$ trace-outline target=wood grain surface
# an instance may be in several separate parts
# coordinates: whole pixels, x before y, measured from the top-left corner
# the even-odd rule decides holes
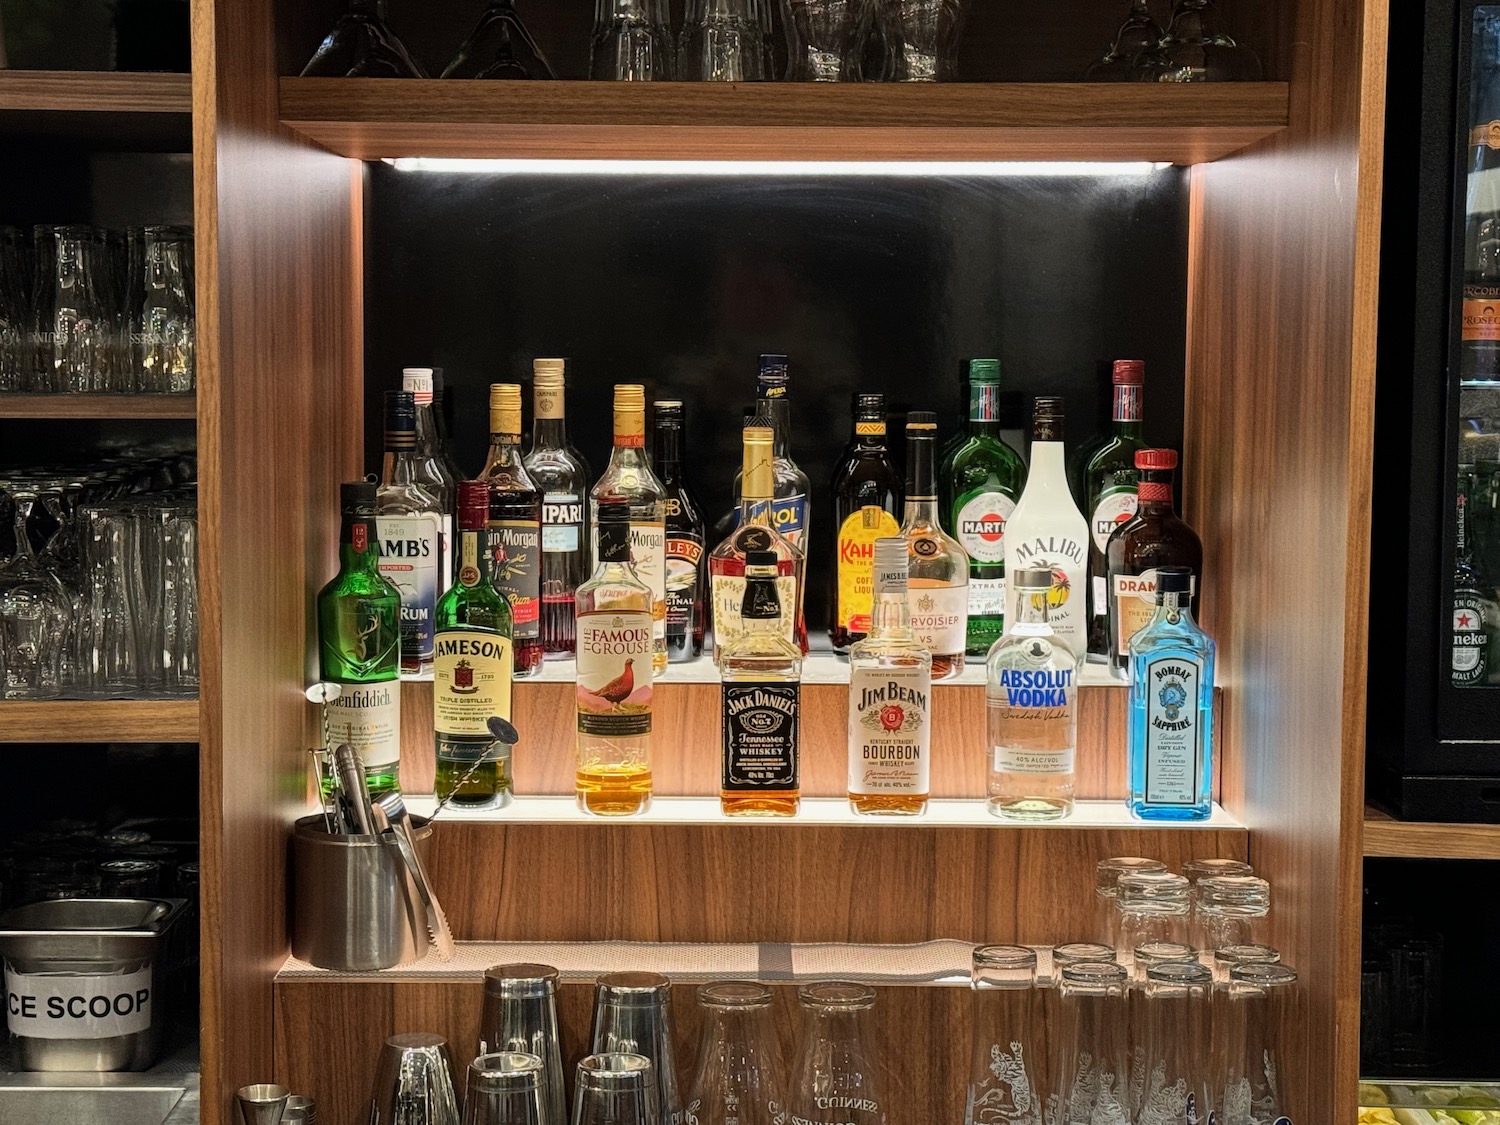
[[[199,741],[199,706],[197,700],[104,700],[35,702],[11,700],[0,702],[0,743],[136,743],[169,742],[190,743]]]
[[[1284,83],[1182,85],[1049,83],[896,85],[540,82],[500,83],[284,78],[281,84],[281,116],[287,125],[333,152],[370,160],[412,156],[501,158],[807,160],[1143,160],[1191,163],[1220,158],[1286,126],[1288,89]]]
[[[1487,860],[1500,859],[1500,824],[1429,823],[1400,821],[1381,809],[1367,805],[1364,818],[1362,854],[1366,857],[1433,859]]]
[[[0,393],[0,418],[69,419],[196,419],[197,411],[195,396],[191,394],[175,395],[125,395],[21,394]]]
[[[193,108],[193,82],[188,74],[69,71],[33,71],[0,69],[0,111],[63,111],[97,113],[154,113],[189,114]]]

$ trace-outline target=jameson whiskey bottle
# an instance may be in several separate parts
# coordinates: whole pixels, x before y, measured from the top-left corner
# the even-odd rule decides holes
[[[372,794],[399,788],[400,716],[401,595],[380,572],[376,521],[377,491],[373,483],[355,482],[341,485],[340,570],[320,592],[317,601],[321,680],[341,685],[340,698],[324,706],[330,747],[347,742],[359,753]]]
[[[912,631],[932,655],[931,677],[938,680],[956,677],[962,672],[965,661],[969,559],[960,543],[945,533],[939,524],[935,474],[937,420],[933,412],[913,412],[908,415],[905,512],[900,532],[908,547],[909,612]]]
[[[835,651],[842,653],[869,632],[873,602],[872,569],[875,540],[899,535],[900,527],[897,516],[903,505],[902,481],[891,463],[885,441],[886,431],[885,399],[881,394],[856,394],[853,406],[853,436],[832,479],[835,513],[833,531],[835,564],[832,573],[830,637]]]
[[[491,716],[511,718],[512,642],[512,613],[507,599],[485,580],[480,565],[489,516],[489,489],[485,481],[466,481],[459,484],[459,565],[456,583],[438,602],[434,695],[434,722],[436,757],[436,796],[462,808],[496,808],[510,803],[512,795],[511,747],[493,738],[487,723]]]
[[[521,387],[517,384],[493,384],[490,389],[491,446],[487,460],[477,479],[489,486],[489,512],[482,566],[490,583],[505,596],[511,607],[514,672],[517,677],[530,676],[540,668],[544,657],[541,638],[542,494],[525,470],[520,451],[521,429]]]
[[[778,590],[779,560],[773,551],[751,551],[746,558],[745,585],[740,614],[742,633],[718,656],[722,682],[723,735],[721,811],[730,816],[795,816],[799,805],[799,734],[802,651],[783,634]]]
[[[1104,550],[1115,529],[1131,520],[1136,513],[1139,473],[1135,464],[1135,453],[1146,446],[1141,437],[1141,406],[1144,363],[1139,360],[1116,360],[1113,365],[1112,433],[1083,465],[1082,507],[1089,520],[1090,546],[1089,556],[1090,598],[1089,652],[1103,659],[1108,656],[1108,583]]]
[[[687,662],[701,658],[704,641],[706,611],[704,601],[706,582],[704,521],[699,507],[685,481],[683,470],[683,403],[677,400],[660,400],[655,403],[654,467],[665,491],[666,621],[666,644],[669,663]]]
[[[377,522],[380,573],[399,591],[401,599],[401,678],[426,676],[432,671],[436,605],[442,568],[441,501],[420,483],[415,443],[416,414],[414,396],[408,392],[386,392],[385,452],[381,484],[377,494]]]
[[[651,468],[645,449],[645,388],[641,385],[616,385],[614,399],[614,443],[609,463],[590,493],[590,523],[596,524],[600,505],[618,501],[627,504],[630,515],[630,561],[638,579],[651,590],[655,640],[652,665],[658,673],[667,667],[665,585],[665,489]],[[596,534],[594,553],[596,564],[599,558]]]
[[[790,432],[789,361],[786,355],[762,354],[759,359],[756,402],[751,419],[745,424],[772,429],[773,435],[773,515],[777,529],[800,550],[806,553],[810,514],[810,486],[806,475],[790,456]],[[742,479],[737,473],[733,494],[740,498]]]
[[[433,370],[428,368],[408,368],[403,370],[402,390],[413,394],[416,420],[414,476],[422,486],[439,500],[441,511],[442,554],[439,573],[441,590],[447,590],[453,581],[455,539],[452,519],[456,503],[456,479],[443,459],[436,412]]]
[[[949,533],[957,539],[969,558],[968,598],[965,652],[970,657],[983,658],[1003,633],[1005,617],[1005,529],[1028,478],[1022,457],[1000,437],[998,360],[973,360],[969,367],[969,400],[967,436],[955,451],[946,474],[940,481],[941,493],[948,497],[944,510]]]
[[[532,447],[523,461],[528,474],[543,495],[542,516],[541,637],[545,659],[568,659],[574,655],[575,590],[588,578],[586,520],[591,473],[585,459],[567,440],[565,417],[565,361],[561,359],[536,359],[533,364],[534,414]]]
[[[1108,622],[1112,665],[1117,675],[1124,675],[1129,664],[1130,640],[1151,619],[1157,608],[1156,577],[1160,566],[1184,567],[1192,577],[1191,593],[1185,604],[1195,613],[1202,574],[1202,546],[1197,534],[1175,514],[1173,498],[1173,473],[1179,461],[1173,450],[1148,449],[1136,451],[1135,462],[1140,473],[1139,502],[1135,517],[1112,534],[1106,554],[1107,577],[1111,595]]]

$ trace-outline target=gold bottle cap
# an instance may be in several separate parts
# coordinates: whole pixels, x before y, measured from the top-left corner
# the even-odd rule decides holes
[[[743,430],[743,454],[741,496],[743,500],[759,501],[772,499],[774,491],[773,448],[774,433],[770,427],[750,426]]]
[[[565,379],[565,361],[561,359],[535,359],[533,363],[534,381],[534,405],[535,417],[539,419],[563,419],[565,415],[564,401]]]
[[[517,436],[521,435],[521,386],[517,384],[492,384],[490,388],[490,433]]]
[[[616,446],[645,447],[645,386],[636,384],[621,384],[614,387],[614,442]]]

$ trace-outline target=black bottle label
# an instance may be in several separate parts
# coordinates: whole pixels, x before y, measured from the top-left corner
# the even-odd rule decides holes
[[[798,789],[800,684],[780,682],[734,682],[723,684],[723,728],[724,734],[722,786],[728,792],[786,791]]]

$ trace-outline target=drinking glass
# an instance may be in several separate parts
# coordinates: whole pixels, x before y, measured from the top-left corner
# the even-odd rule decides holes
[[[104,374],[109,348],[109,317],[98,269],[102,256],[94,230],[85,226],[39,226],[34,233],[38,264],[35,289],[34,326],[35,365],[31,389],[43,392],[85,393],[105,389]]]
[[[765,80],[770,73],[766,68],[765,34],[760,13],[760,0],[687,0],[684,23],[679,37],[677,73],[680,80],[738,82]]]
[[[1223,875],[1201,879],[1197,885],[1194,900],[1196,939],[1201,948],[1213,949],[1253,943],[1258,923],[1268,916],[1270,905],[1270,886],[1267,881],[1250,875]]]
[[[479,1053],[502,1052],[521,1052],[537,1056],[544,1061],[540,1079],[543,1125],[564,1125],[566,1117],[566,1099],[556,1005],[558,971],[551,966],[525,963],[496,965],[485,972],[485,997],[480,1028]]]
[[[464,1102],[463,1125],[544,1125],[541,1083],[545,1070],[544,1062],[535,1055],[518,1052],[496,1052],[481,1055],[472,1061],[468,1069],[466,1096]]]
[[[1282,964],[1246,963],[1232,969],[1222,1018],[1214,1021],[1213,1094],[1218,1121],[1225,1125],[1270,1125],[1290,1113],[1290,1101],[1285,1081],[1292,1068],[1281,1065],[1281,1036],[1299,1025],[1299,995],[1296,970]]]
[[[1137,947],[1133,952],[1133,969],[1127,984],[1127,1004],[1129,1024],[1129,1107],[1132,1113],[1138,1113],[1141,1105],[1146,1073],[1147,1032],[1145,994],[1149,969],[1166,964],[1197,963],[1197,951],[1184,944],[1172,942],[1150,942]]]
[[[887,1103],[881,1077],[865,1047],[865,1014],[875,1005],[875,991],[858,983],[836,981],[802,985],[797,996],[806,1013],[803,1042],[794,1075],[789,1107],[793,1120],[826,1122],[831,1108],[842,1125],[886,1125]]]
[[[142,589],[143,598],[153,606],[149,616],[153,648],[156,653],[148,673],[166,695],[196,695],[199,683],[197,571],[197,526],[195,505],[165,504],[149,510],[157,558],[151,566],[152,575]]]
[[[1062,1125],[1114,1125],[1132,1120],[1125,1105],[1126,1052],[1125,969],[1116,963],[1076,963],[1063,968],[1059,988],[1059,1022],[1053,1070],[1057,1103],[1051,1120]]]
[[[1116,899],[1119,913],[1120,947],[1131,953],[1139,945],[1160,941],[1188,943],[1190,904],[1188,882],[1184,877],[1166,872],[1143,872],[1124,875],[1119,879]]]
[[[1126,873],[1165,872],[1167,867],[1161,861],[1139,857],[1114,857],[1099,861],[1096,865],[1095,888],[1096,898],[1100,919],[1100,939],[1117,948],[1119,944],[1117,895],[1119,878]]]
[[[784,1119],[786,1097],[782,1082],[782,1066],[770,1017],[771,989],[754,982],[728,981],[701,985],[696,993],[703,1018],[697,1067],[689,1092],[684,1120],[695,1125],[779,1125]]]
[[[1145,75],[1138,62],[1143,53],[1156,49],[1162,37],[1162,29],[1151,15],[1145,0],[1131,0],[1131,10],[1104,56],[1090,66],[1084,75],[1087,81],[1140,81]]]
[[[1261,63],[1255,53],[1218,29],[1219,14],[1213,0],[1176,0],[1171,18],[1151,65],[1156,80],[1163,82],[1258,81],[1262,75]]]
[[[1040,1057],[1035,1047],[1038,1028],[1035,982],[1036,951],[1021,946],[991,945],[977,948],[972,955],[972,976],[974,1027],[964,1125],[1042,1125],[1041,1094],[1036,1067]]]
[[[196,345],[194,302],[186,264],[193,254],[191,236],[179,228],[156,226],[143,229],[141,306],[138,319],[134,323],[136,391],[159,393],[190,393],[195,387]]]
[[[595,1053],[581,1060],[576,1069],[574,1103],[571,1125],[657,1125],[668,1120],[659,1112],[656,1094],[657,1085],[652,1061],[636,1053]]]
[[[1208,1056],[1211,974],[1207,968],[1195,962],[1168,962],[1148,968],[1143,992],[1144,1040],[1140,1078],[1132,1074],[1132,1084],[1140,1090],[1135,1110],[1137,1125],[1196,1125],[1207,1120],[1210,1108]]]
[[[550,80],[556,77],[544,54],[521,20],[512,0],[490,0],[476,25],[442,74],[442,78],[463,78],[509,80]]]
[[[0,227],[0,392],[16,392],[26,389],[32,364],[27,357],[31,335],[30,288],[25,271],[29,250],[23,232],[13,227]]]
[[[781,0],[789,54],[787,76],[788,81],[840,81],[857,82],[863,80],[863,55],[870,28],[872,0]]]
[[[13,531],[16,552],[0,579],[0,648],[3,652],[5,699],[38,699],[58,697],[62,684],[62,662],[71,623],[71,599],[59,581],[39,567],[28,527],[37,502],[36,492],[20,487],[10,492],[14,511]]]
[[[433,1034],[413,1033],[396,1035],[387,1039],[381,1052],[371,1097],[368,1125],[461,1125],[453,1078],[453,1060],[446,1039]]]
[[[89,680],[93,692],[104,697],[126,697],[140,690],[142,682],[135,609],[131,597],[134,570],[138,567],[134,521],[128,510],[111,507],[93,507],[86,510],[86,573],[89,584],[88,614],[93,646],[89,655]]]
[[[1181,873],[1195,889],[1202,879],[1222,876],[1250,876],[1255,874],[1253,867],[1248,863],[1238,860],[1219,858],[1204,858],[1186,861],[1183,865]]]
[[[675,1037],[671,1015],[671,984],[669,978],[655,973],[628,972],[603,975],[597,979],[592,1049],[596,1054],[629,1054],[642,1056],[651,1063],[654,1088],[653,1102],[658,1107],[663,1125],[680,1125],[682,1110],[674,1048]]]
[[[956,81],[958,48],[966,15],[968,0],[877,0],[877,19],[884,43],[884,58],[881,78],[885,81]]]
[[[345,9],[332,30],[322,42],[301,73],[305,77],[425,78],[427,74],[386,22],[385,0],[346,0]]]
[[[630,81],[667,81],[673,78],[673,50],[669,11],[666,0],[596,0],[595,18],[590,43],[589,78],[597,80]]]

